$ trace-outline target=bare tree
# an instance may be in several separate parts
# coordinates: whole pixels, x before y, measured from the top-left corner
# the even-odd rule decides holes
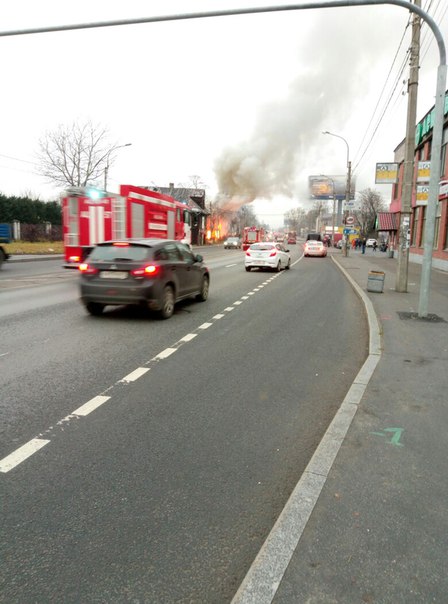
[[[361,203],[361,208],[354,213],[360,225],[362,233],[366,236],[374,231],[376,216],[378,212],[385,210],[385,204],[381,195],[378,191],[368,188],[359,192],[359,199]]]
[[[71,126],[60,125],[55,131],[47,132],[39,142],[38,160],[40,173],[51,182],[56,185],[81,187],[90,184],[95,184],[100,181],[106,170],[114,161],[113,153],[118,145],[111,145],[108,141],[108,130],[103,127],[94,125],[90,121],[83,123],[74,122]]]
[[[306,213],[304,209],[300,207],[298,207],[290,210],[285,213],[284,220],[285,225],[287,225],[290,230],[295,230],[296,232],[300,232],[300,230],[306,226]]]

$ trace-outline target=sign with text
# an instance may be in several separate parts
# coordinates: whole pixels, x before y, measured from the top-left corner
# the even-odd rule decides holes
[[[375,184],[396,184],[398,181],[398,163],[376,163],[375,180]]]
[[[431,162],[429,161],[419,161],[418,163],[417,180],[416,180],[418,183],[423,182],[429,182],[430,178],[430,172]]]
[[[419,185],[418,187],[417,185],[416,198],[416,205],[419,206],[427,205],[429,193],[429,186],[425,186]]]

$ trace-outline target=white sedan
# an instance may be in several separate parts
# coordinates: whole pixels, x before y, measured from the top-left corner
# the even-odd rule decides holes
[[[259,242],[251,245],[247,250],[245,256],[245,270],[249,272],[252,268],[267,269],[272,269],[277,271],[290,268],[291,260],[289,252],[283,244],[275,242]]]
[[[366,247],[374,247],[376,243],[377,246],[377,240],[373,238],[368,238],[366,242]]]

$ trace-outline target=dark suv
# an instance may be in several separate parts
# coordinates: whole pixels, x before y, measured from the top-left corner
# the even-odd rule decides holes
[[[167,319],[173,315],[175,303],[185,298],[194,297],[199,301],[205,301],[208,297],[210,276],[201,256],[193,253],[188,246],[177,241],[154,239],[129,239],[103,242],[97,245],[79,267],[81,275],[80,284],[81,300],[90,314],[99,316],[107,305],[140,305],[159,312],[160,318]]]

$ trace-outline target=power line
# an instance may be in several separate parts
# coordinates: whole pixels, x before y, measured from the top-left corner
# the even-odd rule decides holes
[[[393,60],[386,78],[382,89],[379,95],[378,100],[372,114],[372,116],[362,138],[361,142],[355,155],[355,159],[360,150],[362,146],[373,121],[379,105],[385,90],[390,77],[405,36],[410,24],[410,18],[405,27],[404,31]],[[354,171],[359,164],[367,149],[366,149],[358,162],[357,162],[353,171]]]
[[[8,155],[0,154],[0,158],[1,157],[14,160],[14,161],[18,161],[24,163],[26,163],[34,165],[39,165],[35,163],[37,162],[32,162],[27,160],[21,159],[14,157]]]

